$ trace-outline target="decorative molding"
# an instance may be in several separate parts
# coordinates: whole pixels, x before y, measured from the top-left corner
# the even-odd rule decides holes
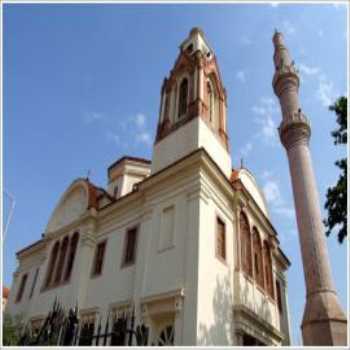
[[[239,332],[243,332],[251,335],[256,338],[269,345],[276,342],[281,343],[284,338],[283,334],[268,322],[261,317],[253,311],[244,305],[235,305],[233,308],[236,325],[236,330]]]
[[[297,112],[290,114],[287,118],[283,119],[278,129],[279,131],[281,141],[287,151],[293,147],[301,144],[308,145],[311,134],[311,126],[309,120],[305,115],[300,108]]]

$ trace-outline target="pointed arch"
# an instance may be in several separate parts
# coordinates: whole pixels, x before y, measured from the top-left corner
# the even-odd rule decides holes
[[[253,263],[254,269],[254,277],[257,284],[263,288],[264,288],[264,278],[263,257],[263,252],[262,254],[263,249],[262,244],[259,233],[256,227],[254,227],[253,230],[253,255],[254,265]]]
[[[67,252],[68,249],[69,239],[67,235],[63,240],[61,245],[60,250],[58,261],[55,273],[54,284],[59,284],[62,278],[63,269]]]
[[[188,79],[186,78],[184,78],[181,82],[179,89],[179,95],[178,114],[178,118],[180,118],[186,114],[187,113],[188,97]]]
[[[56,241],[51,251],[50,260],[48,265],[44,287],[45,288],[49,287],[52,282],[54,269],[55,267],[59,251],[60,244],[59,241]]]
[[[264,256],[264,264],[265,284],[265,289],[268,294],[273,298],[274,298],[274,289],[272,267],[271,251],[269,243],[265,240],[264,243],[264,250],[263,248]]]
[[[252,263],[251,240],[251,234],[248,219],[245,213],[242,211],[240,215],[240,224],[241,246],[241,258],[242,268],[245,273],[252,277]]]
[[[77,248],[79,239],[79,233],[77,232],[75,232],[72,237],[70,242],[69,253],[64,276],[64,281],[68,281],[70,278],[72,271],[76,253]]]

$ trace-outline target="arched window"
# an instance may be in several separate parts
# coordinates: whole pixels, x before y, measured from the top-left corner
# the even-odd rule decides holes
[[[77,248],[79,237],[79,236],[78,232],[75,232],[72,237],[70,243],[69,253],[67,263],[65,272],[64,277],[64,281],[68,281],[71,275],[75,258]]]
[[[265,269],[264,267],[265,275],[265,279],[266,283],[265,285],[265,289],[269,295],[274,299],[273,283],[272,264],[270,251],[270,247],[267,241],[264,241],[264,261]]]
[[[61,245],[59,257],[58,262],[56,269],[55,277],[54,282],[55,284],[59,284],[61,280],[62,276],[63,269],[66,255],[67,255],[67,252],[69,240],[68,236],[66,236],[63,240],[63,241]]]
[[[264,285],[264,276],[263,265],[262,250],[262,246],[259,234],[256,228],[254,226],[253,231],[253,249],[254,267],[254,271],[255,279],[256,283],[262,287],[263,289]]]
[[[46,276],[45,287],[49,287],[53,278],[53,274],[57,259],[59,250],[59,241],[57,241],[54,245],[51,252],[50,261],[48,267]]]
[[[241,259],[242,267],[243,271],[247,273],[250,276],[252,276],[252,266],[251,245],[251,237],[248,220],[245,214],[242,212],[240,216],[240,224],[241,246]]]
[[[182,80],[179,90],[179,101],[178,116],[179,118],[186,114],[187,110],[187,106],[188,88],[188,81],[186,78]]]
[[[207,84],[207,88],[208,104],[208,109],[209,121],[212,122],[214,114],[214,92],[212,86],[212,85],[208,80]]]

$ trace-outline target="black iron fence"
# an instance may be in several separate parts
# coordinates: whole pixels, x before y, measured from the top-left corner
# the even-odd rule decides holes
[[[79,317],[78,307],[70,308],[67,313],[56,299],[51,310],[43,322],[40,328],[33,329],[32,325],[28,324],[24,329],[18,345],[34,346],[47,345],[57,345],[64,346],[83,345],[87,346],[98,345],[102,346],[113,345],[118,346],[129,345],[135,345],[144,346],[148,344],[149,329],[143,324],[135,325],[135,320],[134,309],[129,318],[125,315],[117,317],[116,313],[109,313],[106,321],[104,327],[102,327],[102,318],[100,317],[97,327],[95,327],[95,319],[88,321],[81,320]]]

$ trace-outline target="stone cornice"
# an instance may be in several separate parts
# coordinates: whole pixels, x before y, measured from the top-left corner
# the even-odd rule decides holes
[[[46,247],[46,241],[44,238],[22,249],[16,253],[17,258],[20,259],[27,257],[27,256],[42,250]]]
[[[242,304],[234,306],[235,321],[237,322],[237,330],[241,329],[244,330],[244,324],[246,324],[248,328],[252,328],[256,330],[264,330],[260,334],[266,333],[277,342],[281,342],[283,338],[283,334],[268,322],[264,320],[261,316],[257,315],[254,311],[250,310],[247,306]],[[255,325],[250,327],[250,324]]]

